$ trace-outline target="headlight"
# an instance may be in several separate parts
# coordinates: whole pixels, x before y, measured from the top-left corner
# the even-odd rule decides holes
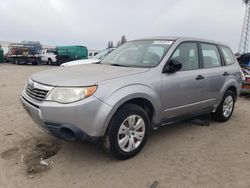
[[[48,101],[55,101],[61,103],[70,103],[78,101],[88,97],[94,94],[97,88],[97,86],[92,86],[88,87],[82,87],[73,88],[59,87],[55,87],[49,94],[46,99]]]

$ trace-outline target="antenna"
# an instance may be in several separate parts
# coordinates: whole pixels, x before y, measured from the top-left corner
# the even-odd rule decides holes
[[[238,50],[240,54],[246,53],[248,52],[249,40],[250,23],[250,0],[243,0],[243,2],[246,6],[245,15],[243,25],[240,41],[239,48],[239,50]]]

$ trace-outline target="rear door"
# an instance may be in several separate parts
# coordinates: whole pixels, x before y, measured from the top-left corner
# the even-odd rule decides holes
[[[219,49],[217,45],[208,43],[200,43],[202,67],[202,71],[206,81],[206,87],[204,91],[207,98],[212,103],[209,105],[213,106],[216,101],[218,97],[218,95],[226,80],[229,74],[227,69],[224,65],[223,63],[223,59],[220,53],[219,54]]]

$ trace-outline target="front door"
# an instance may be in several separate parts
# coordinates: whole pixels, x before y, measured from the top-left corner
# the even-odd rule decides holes
[[[193,42],[184,42],[179,45],[174,52],[170,59],[174,59],[182,63],[182,69],[175,73],[162,73],[162,88],[161,92],[162,110],[162,118],[165,119],[171,118],[182,115],[186,115],[190,113],[194,113],[206,107],[208,100],[204,93],[206,86],[206,82],[204,77],[200,68],[199,58],[198,47],[197,43]]]

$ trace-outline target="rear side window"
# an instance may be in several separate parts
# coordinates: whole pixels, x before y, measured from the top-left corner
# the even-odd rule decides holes
[[[235,59],[234,56],[229,48],[225,47],[221,47],[223,46],[220,47],[224,57],[227,65],[230,65],[235,63]]]
[[[198,53],[198,48],[196,43],[190,42],[186,42],[181,44],[180,44],[175,51],[170,59],[174,59],[182,63],[182,71],[185,70],[192,70],[197,69],[199,68]]]
[[[203,64],[204,68],[210,68],[217,67],[221,66],[221,61],[219,52],[216,46],[211,44],[201,44],[202,56],[203,60]]]

